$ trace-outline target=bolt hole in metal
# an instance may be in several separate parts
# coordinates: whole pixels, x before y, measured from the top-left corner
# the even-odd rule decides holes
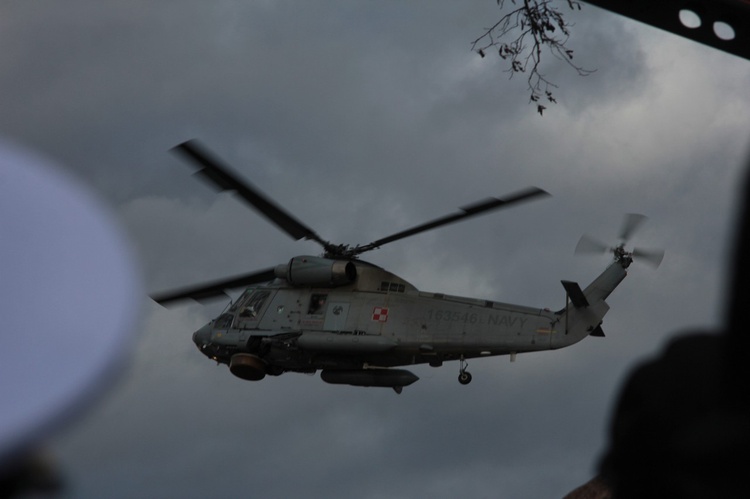
[[[733,28],[728,24],[724,22],[718,21],[713,24],[713,30],[715,35],[720,39],[726,41],[732,41],[735,37],[735,32]]]
[[[687,9],[683,9],[679,11],[679,19],[682,24],[686,27],[690,29],[696,29],[702,25],[702,21],[699,15],[693,11]]]
[[[689,29],[696,29],[702,26],[703,22],[700,16],[694,11],[687,9],[683,9],[679,11],[679,19],[682,25]],[[717,21],[712,24],[713,31],[716,37],[724,41],[730,41],[734,39],[736,35],[733,27],[724,21]]]

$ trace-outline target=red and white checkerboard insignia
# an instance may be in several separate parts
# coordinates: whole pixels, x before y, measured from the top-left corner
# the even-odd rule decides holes
[[[388,308],[382,307],[375,307],[373,310],[372,320],[379,322],[386,322],[388,318]]]

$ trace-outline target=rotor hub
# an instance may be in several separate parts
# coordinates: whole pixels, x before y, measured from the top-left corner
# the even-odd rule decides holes
[[[635,214],[627,214],[625,218],[619,237],[619,244],[614,247],[608,245],[587,235],[582,236],[577,245],[575,252],[576,254],[589,253],[612,253],[614,257],[614,262],[619,264],[624,268],[628,268],[633,261],[636,260],[649,264],[655,267],[659,266],[664,256],[664,251],[656,249],[647,250],[649,249],[636,248],[629,251],[625,249],[625,245],[636,230],[646,219],[645,215]]]
[[[633,253],[625,250],[624,243],[614,248],[613,252],[615,261],[620,264],[624,268],[628,268],[633,261]]]

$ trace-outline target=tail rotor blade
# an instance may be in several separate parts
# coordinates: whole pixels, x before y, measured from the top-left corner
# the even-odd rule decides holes
[[[575,249],[575,254],[588,254],[595,253],[599,254],[608,252],[611,248],[607,245],[587,235],[583,235],[579,241]]]
[[[630,253],[625,247],[626,242],[643,222],[647,220],[646,216],[639,214],[627,214],[624,219],[623,225],[619,235],[620,241],[617,246],[611,247],[585,234],[580,240],[575,250],[575,254],[592,253],[612,252],[614,255],[615,262],[625,262],[627,267],[631,261],[643,262],[650,265],[655,268],[659,266],[664,258],[665,251],[657,249],[634,249]]]
[[[664,257],[665,253],[663,250],[656,250],[650,249],[646,250],[642,249],[634,249],[632,253],[633,257],[639,261],[642,261],[651,265],[656,268],[660,265]]]
[[[625,241],[629,240],[632,235],[639,226],[648,218],[644,215],[631,213],[626,215],[623,224],[621,231],[619,236],[621,241]]]

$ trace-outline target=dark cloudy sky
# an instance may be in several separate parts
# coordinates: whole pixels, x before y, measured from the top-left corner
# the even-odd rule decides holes
[[[572,256],[577,240],[585,231],[614,244],[624,212],[640,212],[651,217],[632,243],[668,251],[659,270],[637,264],[609,300],[604,339],[591,338],[561,351],[471,361],[472,385],[457,384],[458,364],[412,369],[421,379],[398,396],[392,390],[326,385],[318,377],[290,374],[256,383],[243,382],[201,356],[189,336],[226,304],[164,309],[146,299],[130,365],[119,381],[87,414],[59,432],[51,445],[67,476],[69,497],[360,497],[364,498],[559,497],[591,478],[606,440],[607,419],[619,385],[632,365],[656,353],[676,332],[720,325],[736,192],[748,148],[750,63],[589,6],[572,15],[576,61],[597,71],[584,79],[550,56],[544,71],[560,87],[543,118],[529,105],[524,78],[509,79],[500,60],[471,53],[470,42],[498,17],[495,1],[342,2],[242,1],[5,1],[0,8],[0,133],[64,164],[113,208],[132,241],[149,292],[275,265],[299,254],[319,252],[315,243],[292,241],[231,196],[219,195],[190,176],[190,169],[167,151],[179,142],[197,137],[329,241],[365,243],[487,197],[536,184],[554,197],[392,244],[366,256],[422,289],[556,309],[565,303],[561,278],[588,284],[607,264],[607,258]]]

